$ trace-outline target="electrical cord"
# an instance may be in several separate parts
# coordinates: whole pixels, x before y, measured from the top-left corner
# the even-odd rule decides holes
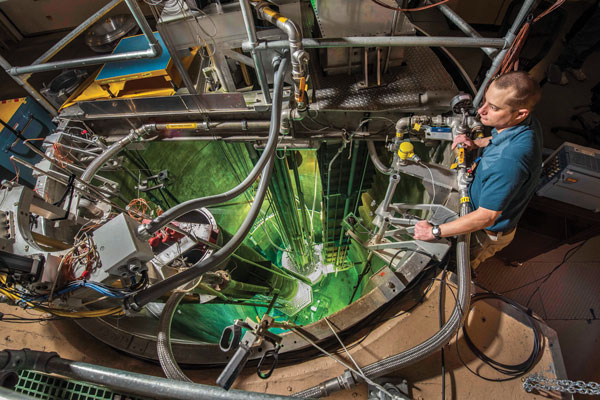
[[[536,279],[514,288],[499,292],[503,295],[526,287],[542,280],[544,281],[535,289],[534,294],[538,291],[541,287],[551,276],[553,274],[573,256],[575,255],[577,251],[583,247],[589,240],[589,238],[576,246],[568,250],[563,257],[562,261],[557,265],[548,273]],[[528,305],[532,298],[530,298],[527,304]]]
[[[385,8],[396,11],[403,12],[413,12],[420,11],[436,7],[443,4],[448,2],[450,0],[442,0],[436,3],[420,7],[405,9],[397,7],[394,7],[387,4],[380,0],[370,0],[373,2]]]
[[[475,303],[488,299],[495,299],[500,300],[507,304],[525,316],[529,326],[533,334],[533,345],[532,350],[528,358],[523,362],[516,364],[508,364],[502,363],[491,358],[484,354],[472,341],[468,333],[466,325],[463,325],[463,336],[468,347],[480,360],[493,369],[504,375],[508,375],[508,378],[498,378],[498,379],[486,377],[477,372],[472,370],[464,361],[460,353],[458,345],[458,333],[457,331],[456,346],[457,354],[462,364],[473,374],[484,380],[494,382],[502,382],[512,380],[520,377],[526,374],[533,368],[541,353],[542,349],[542,334],[540,329],[530,311],[512,300],[493,292],[475,294],[471,300],[471,310]],[[454,292],[451,290],[454,297]]]

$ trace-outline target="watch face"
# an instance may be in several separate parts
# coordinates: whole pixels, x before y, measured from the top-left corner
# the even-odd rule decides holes
[[[439,226],[434,226],[432,229],[432,234],[437,238],[439,238],[441,232]]]

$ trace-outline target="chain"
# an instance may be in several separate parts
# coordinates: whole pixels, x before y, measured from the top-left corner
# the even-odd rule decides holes
[[[566,379],[553,379],[547,378],[543,375],[533,374],[535,375],[529,375],[523,382],[523,388],[530,394],[533,390],[542,391],[540,390],[549,391],[567,392],[573,394],[575,393],[589,395],[600,395],[600,384],[594,382],[574,381]]]

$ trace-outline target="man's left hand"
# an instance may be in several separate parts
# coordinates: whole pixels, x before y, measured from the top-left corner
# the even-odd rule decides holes
[[[426,221],[419,221],[414,227],[414,233],[413,237],[418,240],[429,241],[435,240],[432,230],[433,226]]]

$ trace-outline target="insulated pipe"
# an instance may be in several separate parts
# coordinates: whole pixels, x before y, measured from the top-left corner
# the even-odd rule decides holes
[[[25,349],[23,350],[5,350],[0,353],[0,370],[14,370],[18,371],[27,369],[64,376],[73,379],[97,384],[128,393],[150,398],[190,400],[252,400],[256,399],[275,400],[285,400],[291,397],[236,390],[227,391],[219,387],[193,383],[176,381],[158,377],[76,361],[61,358],[57,354]]]
[[[511,27],[503,39],[506,43],[506,47],[496,55],[488,71],[484,80],[481,84],[477,93],[473,101],[474,108],[478,108],[485,93],[486,88],[503,61],[506,55],[513,43],[520,28],[536,2],[536,0],[525,0],[520,10]]]
[[[469,251],[470,235],[459,235],[456,248],[457,254],[457,268],[458,290],[457,301],[450,317],[441,329],[434,335],[420,344],[403,352],[371,364],[361,368],[364,375],[371,379],[388,374],[398,369],[404,368],[426,358],[436,352],[450,341],[458,329],[463,325],[466,314],[463,310],[469,310],[471,286],[471,275]],[[351,388],[363,379],[348,371],[343,375],[325,381],[318,385],[295,394],[294,397],[309,398],[326,396],[336,391]],[[469,202],[463,202],[460,208],[460,216],[465,215],[470,212]],[[461,195],[465,194],[467,190],[464,184],[461,189]]]
[[[252,0],[252,4],[263,19],[273,24],[287,34],[288,38],[287,44],[290,50],[292,70],[292,78],[294,81],[296,103],[299,111],[305,111],[307,104],[305,89],[307,77],[307,71],[306,66],[309,58],[308,54],[303,48],[303,40],[301,31],[297,24],[290,19],[283,16],[269,7],[269,4],[263,1]],[[252,49],[256,49],[255,45]]]
[[[390,175],[393,173],[393,169],[389,167],[386,167],[384,163],[379,159],[375,146],[374,141],[368,139],[367,144],[370,158],[373,164],[379,172],[386,175]]]
[[[168,223],[196,209],[215,204],[223,203],[232,199],[238,196],[250,187],[259,175],[266,163],[271,150],[276,148],[279,126],[279,122],[281,117],[282,93],[276,93],[278,96],[278,105],[274,102],[272,110],[269,137],[265,150],[248,176],[237,186],[227,192],[211,196],[189,200],[174,207],[168,210],[148,223],[140,226],[139,233],[145,236],[154,234]],[[275,78],[281,80],[278,90],[282,92],[283,86],[283,67],[287,67],[287,61],[281,63]],[[276,120],[277,124],[273,125]]]
[[[255,71],[266,103],[271,104],[271,97],[268,82],[265,75],[264,67],[263,67],[261,54],[253,48],[258,45],[258,41],[257,37],[251,9],[248,0],[240,0],[240,6],[251,48],[250,50],[255,67]]]
[[[430,47],[465,47],[478,48],[483,47],[500,48],[502,49],[511,45],[504,38],[478,38],[456,37],[414,36],[376,36],[374,37],[356,37],[334,38],[304,38],[301,42],[303,48],[332,48],[355,47],[413,47],[417,46]],[[282,40],[261,43],[254,48],[259,51],[270,50],[279,50],[289,48],[289,42]],[[252,47],[247,41],[241,44],[244,52],[250,51]]]
[[[7,70],[10,75],[16,76],[54,70],[73,68],[84,66],[101,64],[109,62],[160,57],[163,51],[162,47],[154,35],[140,8],[139,7],[136,0],[124,0],[147,40],[150,48],[146,50],[134,51],[118,54],[113,54],[95,57],[84,58],[32,65],[24,67],[13,67]]]
[[[239,229],[227,243],[210,257],[200,261],[184,271],[172,276],[149,287],[125,299],[125,306],[135,310],[139,310],[148,303],[157,299],[165,293],[173,290],[185,283],[197,278],[206,272],[221,264],[237,249],[249,232],[260,210],[269,185],[273,167],[278,133],[280,123],[284,80],[287,69],[287,59],[283,58],[275,75],[274,94],[269,139],[264,151],[253,170],[243,182],[235,188],[223,194],[192,200],[182,204],[164,213],[152,222],[156,222],[151,229],[159,229],[170,221],[195,209],[205,207],[212,204],[222,203],[236,197],[249,187],[256,179],[258,175],[257,167],[261,167],[262,174],[253,203],[245,219]],[[166,219],[162,217],[171,211],[170,215]],[[153,232],[149,228],[147,232]]]
[[[445,4],[440,4],[438,8],[446,17],[464,33],[469,36],[475,38],[482,38],[482,36],[472,27],[453,10]],[[494,48],[486,47],[482,47],[481,50],[492,59],[496,51]],[[432,4],[432,0],[429,0],[428,3]]]

